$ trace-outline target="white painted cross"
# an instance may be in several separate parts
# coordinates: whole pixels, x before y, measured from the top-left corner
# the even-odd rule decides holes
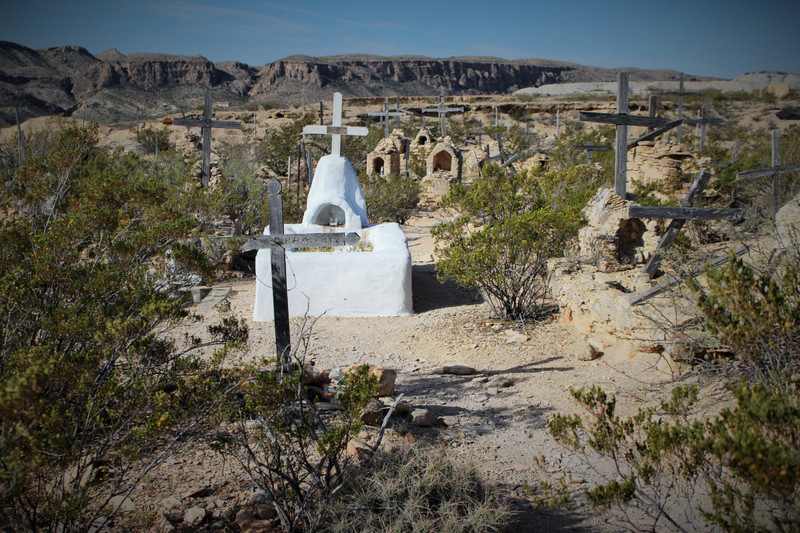
[[[362,136],[366,136],[369,132],[368,128],[364,127],[342,127],[342,97],[341,93],[335,92],[333,100],[332,126],[316,125],[308,125],[303,128],[303,134],[319,134],[332,136],[331,154],[337,157],[341,155],[341,135]]]

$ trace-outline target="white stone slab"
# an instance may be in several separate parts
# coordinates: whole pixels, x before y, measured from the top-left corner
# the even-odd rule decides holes
[[[322,315],[344,317],[403,316],[413,313],[411,277],[411,259],[406,237],[397,223],[365,227],[358,232],[362,235],[362,243],[369,242],[373,251],[354,251],[352,247],[335,248],[332,252],[286,251],[289,310],[291,316],[318,316]],[[270,269],[270,251],[265,249],[258,252],[256,260],[256,294],[253,320],[259,322],[273,320],[273,310]],[[318,225],[285,225],[285,233],[306,233],[335,230],[337,228],[324,228]]]

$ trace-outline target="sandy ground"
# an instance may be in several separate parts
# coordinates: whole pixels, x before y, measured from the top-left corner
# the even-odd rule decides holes
[[[435,426],[423,429],[399,420],[388,438],[410,431],[414,438],[446,446],[453,456],[477,465],[491,483],[500,485],[515,503],[518,519],[511,531],[548,531],[615,530],[589,508],[581,505],[569,512],[538,510],[527,501],[526,486],[537,487],[542,476],[557,475],[566,469],[572,470],[576,492],[595,476],[579,457],[559,446],[547,433],[546,422],[552,414],[576,409],[568,389],[597,384],[618,395],[622,413],[658,401],[669,388],[670,377],[656,370],[656,360],[643,358],[624,362],[580,361],[570,354],[575,337],[570,327],[560,324],[557,316],[546,322],[521,326],[491,319],[489,306],[474,295],[450,283],[439,283],[434,272],[434,246],[428,230],[438,221],[430,214],[415,218],[404,227],[413,259],[414,314],[406,317],[376,318],[318,318],[313,327],[308,357],[319,368],[339,368],[360,362],[389,367],[398,371],[396,388],[413,407],[427,408],[439,419]],[[160,512],[160,501],[202,485],[212,487],[211,495],[182,501],[182,506],[201,505],[221,517],[248,498],[253,485],[232,465],[224,462],[203,443],[194,442],[183,449],[136,491],[131,508],[147,514]],[[257,359],[274,352],[273,323],[253,323],[251,319],[255,288],[254,277],[231,280],[232,290],[228,297],[233,315],[248,320],[251,338],[245,359]],[[442,365],[458,363],[476,368],[476,374],[467,376],[442,375]],[[187,327],[199,331],[217,320],[218,310],[213,309],[199,322]],[[534,466],[534,457],[541,455],[548,459],[544,469]],[[369,429],[365,439],[374,438],[377,429]],[[502,378],[510,386],[498,387],[497,378]]]

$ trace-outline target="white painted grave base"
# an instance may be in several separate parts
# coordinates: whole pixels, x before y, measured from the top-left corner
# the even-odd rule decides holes
[[[411,274],[411,257],[405,235],[398,224],[392,223],[365,227],[359,230],[362,240],[372,244],[372,251],[358,251],[351,247],[335,248],[332,252],[286,251],[288,297],[290,316],[319,316],[324,315],[342,317],[401,316],[413,314]],[[253,320],[258,322],[274,320],[270,268],[270,249],[263,249],[258,252],[256,260],[256,294]],[[286,224],[285,234],[331,231],[342,231],[342,228],[325,227],[314,224]],[[269,234],[269,227],[263,232]]]

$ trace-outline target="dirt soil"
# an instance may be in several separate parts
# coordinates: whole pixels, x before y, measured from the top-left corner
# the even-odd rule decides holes
[[[596,384],[617,395],[622,416],[664,398],[672,377],[656,369],[658,355],[620,362],[579,361],[571,350],[577,337],[568,325],[560,324],[558,315],[542,323],[519,325],[491,319],[489,306],[474,294],[436,279],[434,245],[429,230],[438,222],[435,214],[422,214],[404,226],[413,260],[414,315],[403,317],[371,318],[321,317],[314,323],[308,357],[318,369],[335,369],[362,362],[397,370],[396,394],[402,393],[413,408],[428,408],[438,420],[434,427],[422,428],[397,418],[386,439],[419,439],[447,447],[452,456],[477,465],[488,481],[499,486],[511,499],[518,515],[511,531],[612,531],[616,529],[584,504],[566,512],[537,509],[529,501],[528,485],[535,489],[544,476],[558,476],[565,470],[573,471],[570,489],[577,492],[598,475],[579,456],[561,447],[548,435],[546,422],[555,413],[576,410],[568,389]],[[230,529],[236,508],[248,502],[254,486],[233,464],[225,462],[202,440],[189,442],[137,488],[124,516],[138,517],[154,529],[166,512],[177,518],[187,508],[201,506],[208,512],[203,524],[213,529]],[[250,340],[245,359],[256,360],[274,353],[273,323],[252,323],[255,277],[231,279],[232,292],[227,297],[232,313],[250,324]],[[203,320],[182,326],[190,333],[199,334],[220,318],[218,308],[204,311]],[[476,369],[476,374],[463,376],[442,374],[442,366],[459,363]],[[534,465],[534,458],[540,455],[547,459],[544,469]],[[363,438],[368,441],[377,435],[377,428],[369,428]]]

